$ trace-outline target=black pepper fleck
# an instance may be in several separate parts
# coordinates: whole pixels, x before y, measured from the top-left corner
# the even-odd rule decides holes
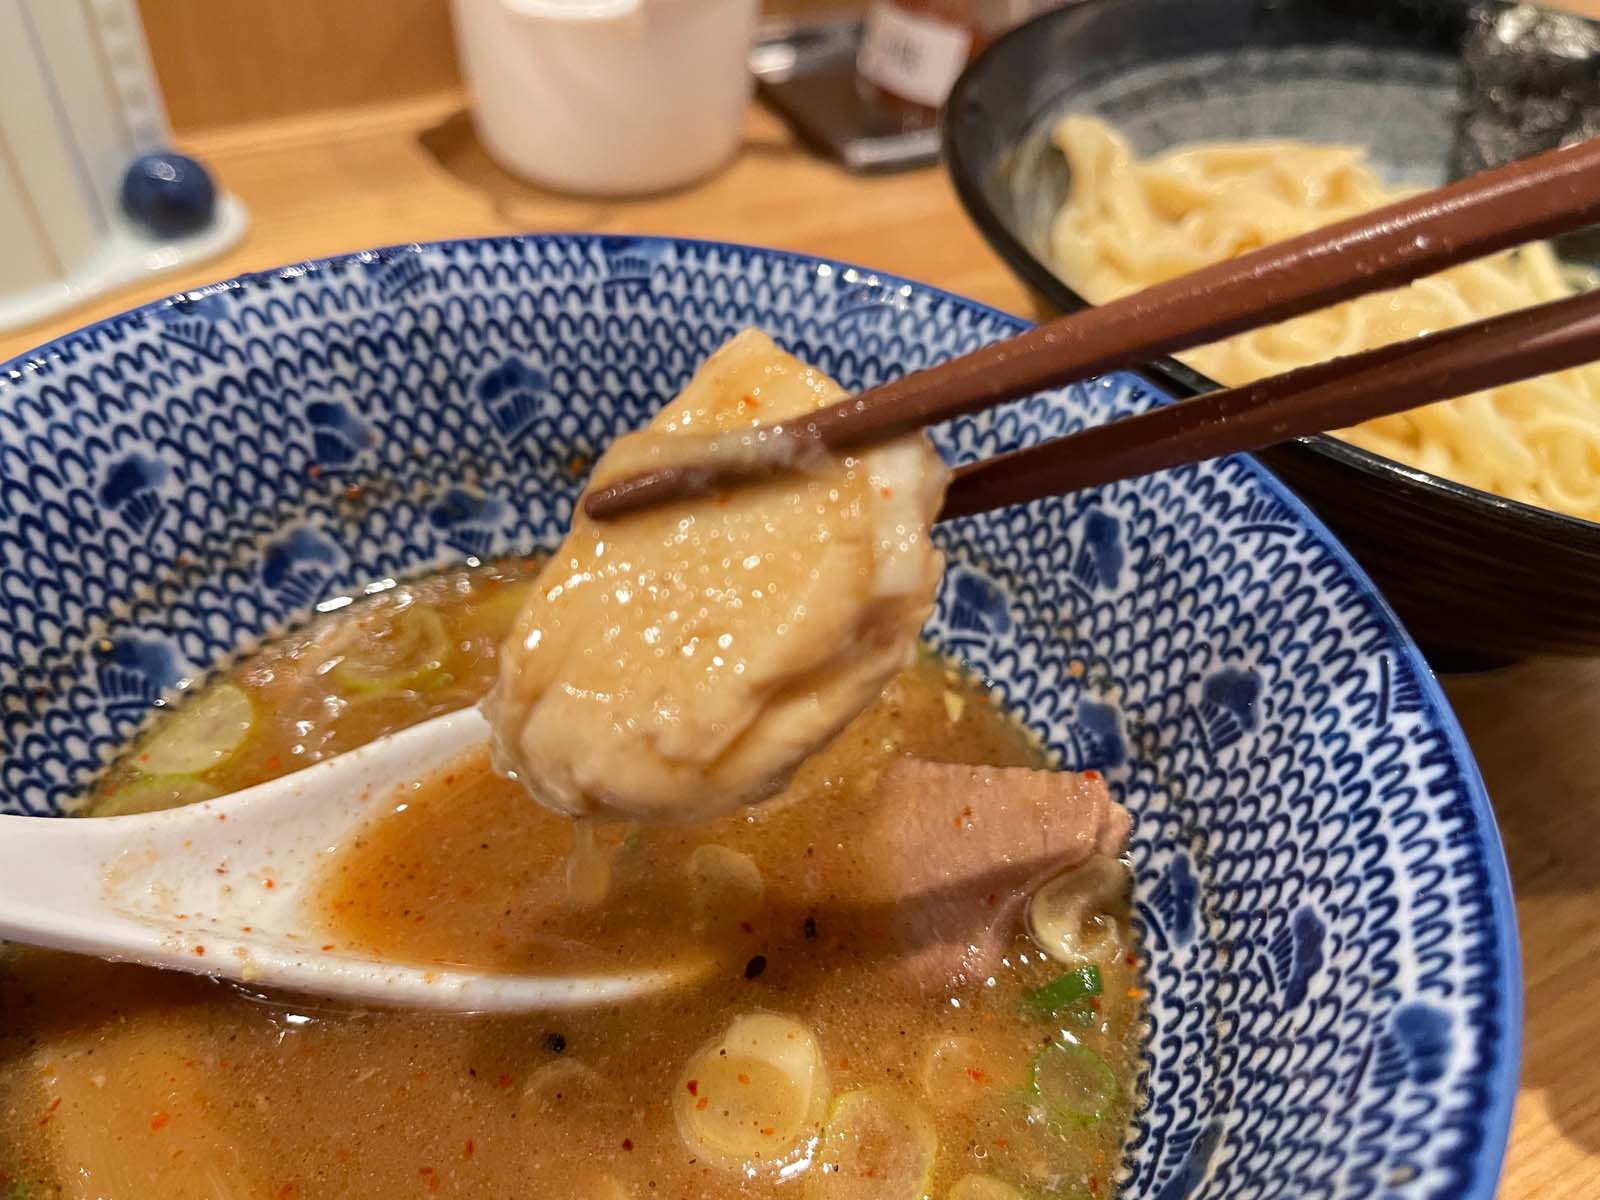
[[[564,1052],[567,1046],[567,1040],[563,1034],[556,1032],[549,1032],[544,1035],[543,1041],[545,1049],[552,1053],[559,1054]]]
[[[748,980],[752,980],[760,976],[766,970],[767,962],[765,955],[756,955],[747,962],[744,971],[744,977]]]
[[[804,919],[803,928],[804,937],[808,939],[815,939],[818,935],[817,923],[814,916],[808,916]]]

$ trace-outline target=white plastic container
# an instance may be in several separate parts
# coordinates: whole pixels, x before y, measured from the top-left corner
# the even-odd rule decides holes
[[[564,191],[611,196],[654,192],[690,183],[719,167],[736,150],[752,84],[746,61],[757,12],[757,0],[452,0],[457,43],[471,93],[475,127],[488,152],[506,169],[529,180]]]

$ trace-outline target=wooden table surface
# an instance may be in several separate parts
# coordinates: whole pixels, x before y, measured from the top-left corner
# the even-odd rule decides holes
[[[742,152],[721,174],[693,189],[644,201],[616,202],[561,198],[519,183],[495,167],[479,149],[457,93],[445,93],[401,104],[207,132],[186,142],[250,208],[253,227],[244,243],[223,259],[89,306],[63,321],[0,339],[0,361],[84,321],[160,295],[251,269],[394,242],[534,230],[626,231],[727,238],[838,257],[927,281],[1013,311],[1026,311],[1026,297],[962,215],[943,174],[934,168],[880,179],[855,179],[799,148],[776,118],[752,108]],[[1600,661],[1549,661],[1446,682],[1494,798],[1517,891],[1525,968],[1525,1020],[1522,1086],[1501,1193],[1510,1200],[1589,1200],[1600,1195],[1600,825]]]

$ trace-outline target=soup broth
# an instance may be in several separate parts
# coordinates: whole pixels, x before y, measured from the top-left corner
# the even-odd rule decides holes
[[[591,1010],[498,1017],[359,1011],[247,992],[206,980],[28,950],[0,958],[0,1196],[209,1197],[764,1197],[950,1197],[954,1200],[1109,1196],[1134,1095],[1141,995],[1123,901],[1114,888],[1101,898],[1094,963],[1047,959],[1014,918],[992,975],[949,981],[908,973],[891,905],[864,902],[886,849],[863,840],[881,773],[906,755],[945,762],[1040,767],[1042,751],[964,675],[928,653],[767,805],[697,826],[599,829],[603,897],[568,878],[574,828],[489,771],[486,753],[471,754],[406,792],[333,859],[308,922],[329,944],[416,962],[526,971],[696,965],[697,981],[653,998]],[[105,777],[90,811],[125,812],[182,803],[262,781],[478,698],[535,566],[517,561],[383,589],[242,662],[164,717]]]

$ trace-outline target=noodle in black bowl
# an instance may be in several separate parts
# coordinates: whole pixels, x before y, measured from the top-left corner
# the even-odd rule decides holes
[[[1057,120],[1068,112],[1090,113],[1111,122],[1142,156],[1185,143],[1256,138],[1364,145],[1387,184],[1415,187],[1444,182],[1455,148],[1469,10],[1453,0],[1418,0],[1395,6],[1354,6],[1311,0],[1268,6],[1229,0],[1087,0],[1042,16],[995,43],[971,65],[950,96],[945,125],[946,161],[964,205],[993,247],[1032,291],[1043,313],[1071,312],[1089,303],[1050,267],[1050,227],[1070,190],[1070,170],[1050,138]],[[1585,654],[1600,650],[1600,612],[1591,601],[1600,580],[1600,524],[1464,485],[1327,435],[1272,448],[1260,456],[1344,539],[1440,668],[1473,667],[1540,653]],[[1161,359],[1142,372],[1165,391],[1184,396],[1218,385],[1174,359]]]

